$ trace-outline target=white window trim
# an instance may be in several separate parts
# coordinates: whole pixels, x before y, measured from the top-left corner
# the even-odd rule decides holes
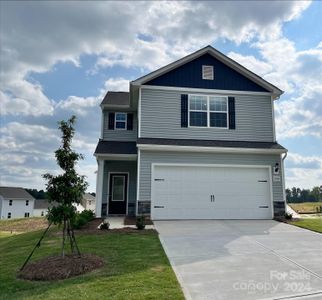
[[[228,96],[218,95],[214,95],[194,94],[188,94],[188,128],[211,128],[222,129],[226,130],[229,129],[229,117],[228,100]],[[226,109],[227,121],[227,125],[226,127],[222,127],[210,126],[210,113],[226,113],[223,111],[216,111],[210,110],[209,99],[211,97],[217,97],[215,96],[221,97],[226,99],[226,103],[227,111]],[[207,114],[207,126],[194,126],[190,125],[190,112],[206,112]],[[207,110],[201,111],[203,110],[190,110],[190,97],[192,96],[202,96],[207,98]]]
[[[114,121],[114,129],[117,130],[127,130],[127,113],[125,112],[115,112]],[[123,121],[124,120],[119,121],[121,120],[116,120],[117,113],[118,114],[124,114],[125,116],[125,120]],[[125,124],[125,128],[117,128],[116,126],[116,122],[121,122]]]

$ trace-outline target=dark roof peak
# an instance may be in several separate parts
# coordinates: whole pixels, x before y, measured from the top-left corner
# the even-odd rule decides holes
[[[115,105],[119,106],[120,105],[129,106],[130,102],[130,93],[125,91],[108,91],[105,96],[101,104],[102,105]]]

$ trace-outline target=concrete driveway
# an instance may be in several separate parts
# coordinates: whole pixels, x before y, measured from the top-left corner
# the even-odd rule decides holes
[[[192,221],[154,221],[155,226],[160,235],[160,239],[173,267],[187,299],[218,299],[222,300],[253,299],[322,299],[322,234],[316,233],[289,225],[269,220],[206,220],[200,221],[194,220]]]

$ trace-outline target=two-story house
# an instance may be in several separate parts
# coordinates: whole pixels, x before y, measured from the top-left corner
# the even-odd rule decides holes
[[[102,112],[101,136],[95,152],[98,164],[96,198],[96,217],[116,214],[125,215],[151,214],[151,219],[272,219],[274,216],[284,214],[285,208],[284,177],[283,161],[288,151],[276,142],[274,118],[274,102],[283,92],[278,88],[213,48],[209,46],[131,82],[129,92],[108,92],[101,104]]]
[[[35,200],[33,196],[29,194],[26,190],[20,187],[8,187],[0,186],[0,218],[3,219],[25,218],[33,216],[34,202]]]

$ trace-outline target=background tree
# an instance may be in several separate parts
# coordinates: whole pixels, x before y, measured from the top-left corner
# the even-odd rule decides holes
[[[287,187],[285,191],[286,193],[286,198],[287,202],[291,202],[292,198],[292,193],[290,189],[288,188]]]
[[[302,189],[295,187],[291,189],[288,188],[285,190],[286,194],[286,199],[288,203],[292,203],[313,202],[318,202],[322,201],[322,186],[317,186],[310,189]]]
[[[83,159],[82,155],[72,150],[71,145],[73,137],[75,133],[74,125],[76,120],[76,116],[72,116],[68,121],[63,121],[59,122],[59,128],[62,133],[61,141],[62,143],[61,147],[55,151],[55,155],[57,163],[63,171],[62,174],[55,176],[48,173],[42,176],[48,181],[46,185],[48,201],[55,204],[49,211],[47,217],[50,223],[62,225],[62,243],[61,254],[63,258],[65,255],[65,249],[66,237],[69,241],[72,254],[80,254],[76,241],[72,225],[73,220],[76,214],[76,209],[73,205],[74,203],[79,204],[88,186],[84,176],[78,175],[74,167],[78,161]]]
[[[312,200],[317,202],[322,200],[321,194],[320,192],[320,188],[317,186],[313,188],[310,194],[311,194],[312,198],[315,200]]]

